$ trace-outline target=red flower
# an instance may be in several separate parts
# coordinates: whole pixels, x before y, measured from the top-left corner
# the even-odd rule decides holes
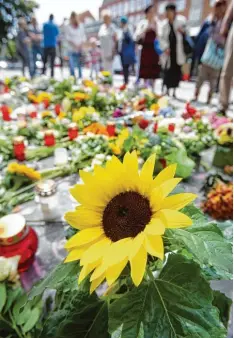
[[[149,125],[149,121],[145,119],[142,119],[139,123],[139,127],[142,129],[146,129]]]
[[[60,104],[56,104],[55,107],[55,111],[56,115],[59,115],[61,111],[61,105]]]

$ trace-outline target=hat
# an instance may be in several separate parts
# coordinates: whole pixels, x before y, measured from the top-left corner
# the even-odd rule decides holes
[[[120,20],[121,23],[126,24],[128,22],[128,18],[126,16],[122,16]]]

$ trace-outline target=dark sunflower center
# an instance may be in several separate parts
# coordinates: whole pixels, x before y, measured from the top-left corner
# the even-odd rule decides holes
[[[109,202],[104,211],[103,216],[103,226],[106,236],[115,242],[124,238],[131,237],[136,237],[145,227],[150,221],[152,214],[150,206],[148,199],[144,197],[136,192],[126,192],[120,194],[116,196]]]

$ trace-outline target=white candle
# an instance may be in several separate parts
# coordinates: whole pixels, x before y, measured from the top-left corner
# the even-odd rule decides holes
[[[65,165],[68,163],[68,154],[67,149],[63,148],[58,148],[55,150],[54,157],[54,162],[56,166],[60,166]]]
[[[0,238],[7,238],[12,237],[16,235],[22,231],[25,225],[25,219],[22,215],[16,214],[10,214],[0,218],[0,229],[4,231],[0,231]]]

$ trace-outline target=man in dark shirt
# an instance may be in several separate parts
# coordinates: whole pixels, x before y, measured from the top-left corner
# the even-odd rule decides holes
[[[43,25],[44,48],[44,55],[43,62],[44,60],[43,70],[43,74],[45,74],[46,70],[46,66],[48,59],[49,57],[50,59],[51,73],[51,77],[55,76],[54,75],[54,65],[56,54],[57,39],[59,34],[59,30],[56,24],[53,23],[54,17],[52,13],[49,18],[49,21]]]
[[[22,72],[24,77],[25,75],[25,68],[28,68],[31,78],[33,75],[32,65],[30,51],[31,38],[30,40],[27,24],[24,18],[19,18],[18,23],[19,29],[16,40],[16,49],[18,54],[22,61]]]
[[[32,52],[33,70],[33,75],[37,74],[36,73],[36,63],[38,55],[40,55],[42,58],[42,49],[41,45],[42,37],[41,31],[39,29],[37,21],[35,17],[32,17],[31,21],[31,25],[30,30],[29,30],[32,43]]]

